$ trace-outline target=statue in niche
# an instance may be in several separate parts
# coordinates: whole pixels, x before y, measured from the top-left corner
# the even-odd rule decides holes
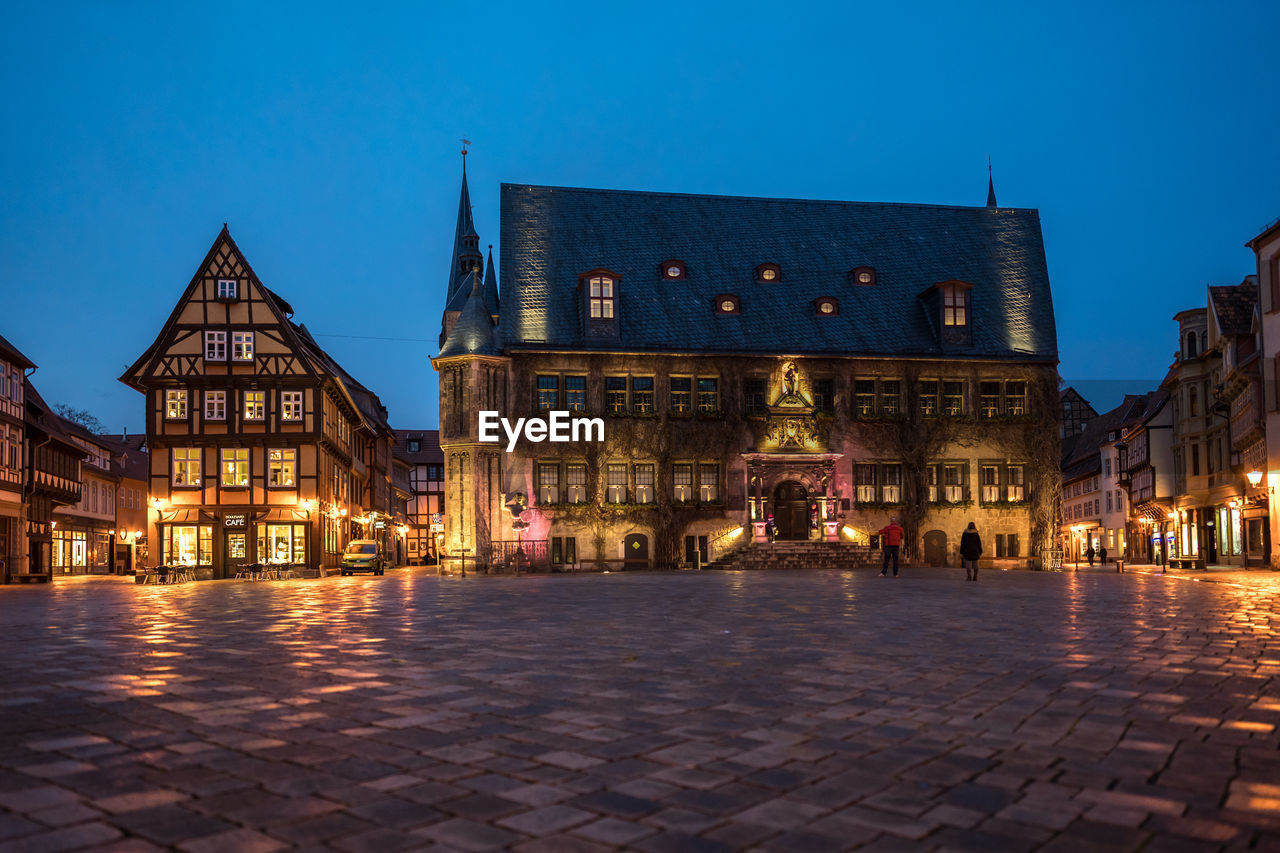
[[[783,378],[784,392],[785,396],[796,396],[799,372],[794,362],[788,362],[784,365]]]

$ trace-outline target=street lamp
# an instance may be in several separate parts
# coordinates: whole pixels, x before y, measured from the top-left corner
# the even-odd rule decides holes
[[[1255,469],[1246,473],[1246,477],[1251,487],[1256,488],[1258,487],[1263,477],[1263,471]]]

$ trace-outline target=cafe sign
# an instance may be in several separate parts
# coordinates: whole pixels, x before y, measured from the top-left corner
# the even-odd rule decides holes
[[[224,516],[223,521],[224,528],[233,529],[245,529],[247,525],[247,515],[242,513],[240,514],[228,514]]]

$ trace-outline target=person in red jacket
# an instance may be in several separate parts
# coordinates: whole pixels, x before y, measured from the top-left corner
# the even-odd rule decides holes
[[[894,577],[898,577],[898,559],[899,549],[905,533],[904,529],[898,525],[896,518],[891,518],[890,523],[879,531],[880,541],[883,554],[883,566],[880,576],[885,577],[892,559]]]

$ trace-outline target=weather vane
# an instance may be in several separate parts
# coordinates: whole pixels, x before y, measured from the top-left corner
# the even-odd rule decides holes
[[[472,145],[471,141],[464,138],[460,140],[463,146],[461,153],[463,157],[467,156],[468,152],[468,147]]]

